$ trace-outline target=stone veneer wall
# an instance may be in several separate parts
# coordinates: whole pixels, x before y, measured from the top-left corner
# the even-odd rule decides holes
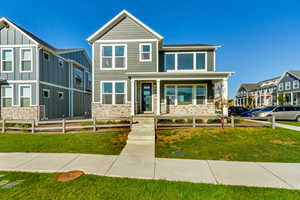
[[[129,101],[127,104],[113,105],[96,103],[92,103],[92,117],[100,118],[107,117],[129,117],[131,114],[131,106]]]
[[[23,107],[16,107],[12,106],[14,107],[2,107],[1,110],[1,116],[3,119],[7,119],[24,120],[39,120],[40,118],[40,110],[39,106]]]
[[[166,104],[162,103],[161,106],[161,113],[164,114],[183,115],[215,115],[215,106],[214,104],[198,105],[170,105],[166,106]]]

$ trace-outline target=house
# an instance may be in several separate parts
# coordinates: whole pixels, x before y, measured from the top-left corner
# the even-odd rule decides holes
[[[259,85],[255,83],[249,84],[241,84],[237,92],[235,99],[235,104],[236,106],[240,106],[244,107],[250,103],[249,101],[248,103],[249,97],[253,96],[252,95],[251,92],[254,92],[258,86]]]
[[[222,95],[226,99],[228,95],[228,79],[233,72],[216,72],[216,50],[221,46],[204,44],[171,44],[167,45],[163,43],[164,38],[159,34],[125,10],[124,10],[103,26],[87,39],[92,48],[93,56],[92,60],[93,64],[93,81],[92,114],[94,117],[117,116],[126,116],[142,114],[146,114],[159,115],[163,114],[180,115],[215,115],[215,86],[222,85]],[[227,109],[225,108],[223,113],[227,114]]]
[[[91,62],[84,49],[57,49],[37,37],[6,18],[0,18],[0,57],[1,103],[1,117],[7,119],[32,119],[37,120],[81,116],[88,115],[91,111],[91,73]]]
[[[300,70],[292,70],[285,72],[281,77],[278,83],[278,95],[283,95],[285,100],[283,103],[289,105],[300,105],[300,89],[299,85],[300,77]]]

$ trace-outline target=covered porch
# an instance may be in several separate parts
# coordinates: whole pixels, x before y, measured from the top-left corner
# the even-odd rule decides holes
[[[217,99],[227,100],[228,96],[228,78],[231,73],[229,72],[214,72],[188,73],[166,72],[150,72],[146,73],[128,73],[130,81],[130,85],[131,91],[130,90],[131,108],[131,115],[147,114],[148,115],[216,115],[216,110],[215,103]],[[228,113],[227,105],[223,104],[223,111],[226,116]]]

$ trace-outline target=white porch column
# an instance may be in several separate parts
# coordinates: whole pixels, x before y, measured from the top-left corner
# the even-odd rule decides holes
[[[223,79],[222,82],[223,93],[223,97],[225,104],[223,106],[223,114],[226,116],[228,116],[228,104],[227,106],[228,101],[227,103],[228,97],[228,81],[227,79]]]
[[[158,112],[155,114],[160,115],[160,79],[158,79],[157,82],[157,108],[156,112]]]
[[[293,92],[291,92],[291,105],[293,105]]]
[[[135,97],[134,99],[135,95],[135,80],[133,79],[131,79],[131,114],[132,116],[135,115]]]

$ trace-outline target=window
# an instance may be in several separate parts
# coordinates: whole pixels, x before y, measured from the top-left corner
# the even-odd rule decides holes
[[[298,89],[299,87],[299,81],[298,80],[294,80],[293,83],[293,87],[294,89]]]
[[[90,72],[86,72],[87,88],[88,86],[88,88],[92,87],[92,77]]]
[[[14,60],[13,49],[7,49],[3,48],[1,51],[1,71],[4,72],[13,72],[14,63],[13,60]]]
[[[59,67],[63,67],[63,60],[61,59],[59,59]]]
[[[30,48],[21,48],[20,51],[20,62],[21,70],[19,71],[24,72],[31,72],[32,70],[32,49]]]
[[[175,86],[166,86],[166,100],[168,105],[173,105],[175,104],[176,94],[175,90],[176,90]]]
[[[46,52],[43,53],[44,57],[45,60],[49,60],[49,54]]]
[[[278,90],[281,91],[283,90],[283,83],[280,83],[278,87]]]
[[[13,86],[3,86],[2,89],[1,93],[2,101],[2,107],[11,107],[13,103],[12,104],[13,100]]]
[[[193,87],[191,86],[178,86],[178,95],[177,99],[178,101],[178,105],[187,105],[192,104],[193,94]]]
[[[126,54],[127,50],[126,49],[126,45],[101,45],[101,69],[126,69]]]
[[[291,88],[291,82],[285,82],[285,90],[290,90]]]
[[[200,71],[206,70],[207,66],[206,59],[207,61],[207,53],[205,52],[192,52],[188,53],[165,53],[164,56],[164,68],[166,71],[175,70],[202,70]]]
[[[204,86],[197,86],[196,89],[196,104],[205,104],[206,102],[206,87]]]
[[[31,86],[29,85],[20,85],[19,88],[20,92],[19,90],[20,98],[20,106],[23,107],[27,107],[31,105]]]
[[[139,49],[139,58],[140,62],[148,62],[152,60],[152,45],[150,44],[140,44]]]
[[[75,82],[78,86],[79,85],[82,83],[83,76],[83,74],[82,70],[78,69],[79,68],[74,68],[75,78]]]
[[[58,98],[59,100],[63,100],[64,98],[64,92],[58,92]]]
[[[46,89],[45,90],[44,88],[42,93],[44,98],[50,98],[50,90]]]
[[[103,82],[102,81],[101,90],[101,96],[102,104],[125,104],[126,100],[126,82],[124,81],[107,81]]]

